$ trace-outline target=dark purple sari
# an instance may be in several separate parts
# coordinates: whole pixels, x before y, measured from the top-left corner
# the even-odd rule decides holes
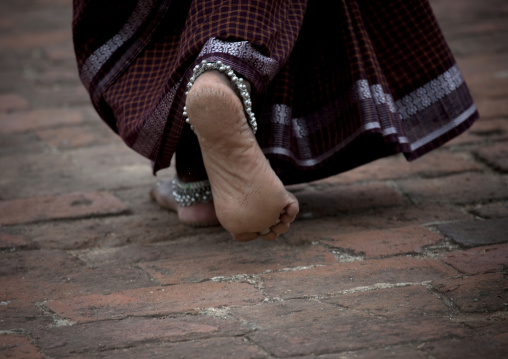
[[[93,104],[106,123],[119,134],[128,146],[154,162],[154,171],[168,167],[179,141],[192,136],[182,116],[187,82],[194,66],[202,60],[222,61],[251,83],[254,112],[258,120],[258,142],[276,172],[286,184],[310,181],[339,173],[384,156],[402,152],[411,161],[465,131],[478,116],[467,87],[426,0],[344,0],[335,2],[279,1],[243,1],[197,0],[193,1],[145,0],[102,1],[96,0],[74,0],[74,38],[80,76],[90,94]]]

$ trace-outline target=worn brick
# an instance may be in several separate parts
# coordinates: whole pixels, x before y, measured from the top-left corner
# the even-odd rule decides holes
[[[220,227],[198,228],[189,227],[180,223],[175,213],[162,210],[152,203],[152,212],[136,215],[130,215],[114,217],[97,217],[67,221],[45,222],[37,223],[27,226],[15,227],[17,231],[28,237],[33,238],[40,248],[54,248],[70,250],[75,250],[89,248],[102,249],[122,246],[130,244],[146,244],[183,239],[197,242],[209,236],[224,241],[231,241],[231,236]],[[156,253],[156,249],[152,250],[147,250],[141,253],[131,253],[133,257],[118,257],[118,263],[134,263],[145,260],[155,260],[161,258],[161,255]],[[107,264],[109,252],[104,251],[104,256],[93,256],[95,265],[102,265]],[[123,253],[129,255],[128,247]],[[159,212],[154,213],[154,208]]]
[[[361,310],[366,312],[370,315],[386,318],[405,318],[415,316],[419,316],[423,317],[430,316],[441,316],[449,313],[449,310],[442,300],[423,286],[406,286],[394,288],[380,289],[372,291],[349,293],[345,295],[341,295],[322,299],[326,303],[337,305],[348,309]]]
[[[80,260],[65,252],[57,250],[40,250],[36,251],[20,251],[9,253],[8,252],[0,253],[0,257],[2,262],[2,266],[0,266],[0,276],[36,276],[38,277],[50,274],[57,276],[63,273],[71,270],[76,267],[82,270],[83,264]]]
[[[6,201],[0,201],[0,220],[2,224],[9,225],[42,221],[85,217],[95,215],[111,215],[124,213],[128,210],[127,206],[114,196],[106,192],[77,192],[56,196],[43,196],[10,200]]]
[[[24,98],[16,94],[12,93],[6,94],[0,94],[0,113],[5,112],[25,110],[28,109],[29,105],[28,101]]]
[[[448,39],[448,45],[456,56],[462,57],[477,56],[488,54],[494,54],[504,52],[506,47],[503,42],[506,36],[504,32],[485,33],[480,36],[463,36],[459,38],[452,39]]]
[[[30,333],[35,328],[45,328],[49,325],[53,324],[53,320],[50,316],[43,313],[41,309],[34,305],[36,304],[17,301],[1,301],[0,302],[0,331],[18,331],[23,330]]]
[[[415,206],[405,206],[389,208],[380,208],[372,211],[341,215],[334,217],[332,221],[328,218],[322,218],[307,220],[300,219],[291,224],[291,229],[282,238],[287,242],[292,244],[309,243],[340,234],[372,230],[393,228],[437,223],[447,221],[467,220],[472,218],[458,208],[451,205],[445,204],[440,205],[434,204],[424,204]]]
[[[334,216],[341,213],[365,210],[371,210],[377,208],[399,206],[405,204],[405,200],[398,192],[383,184],[374,184],[339,186],[311,191],[308,190],[296,193],[300,206],[300,211],[299,216],[306,219]]]
[[[508,97],[508,78],[502,70],[495,71],[493,68],[490,73],[479,73],[475,75],[472,75],[467,78],[467,82],[473,96],[476,100],[503,97]]]
[[[268,245],[260,240],[250,245],[225,248],[225,246],[218,246],[214,248],[204,245],[200,249],[194,248],[185,252],[176,250],[173,254],[168,254],[167,259],[139,265],[162,284],[171,284],[185,282],[197,282],[216,277],[228,277],[247,274],[257,274],[292,267],[334,264],[336,260],[332,253],[317,246],[297,248],[291,248]]]
[[[461,340],[456,338],[437,341],[425,344],[424,350],[430,354],[433,358],[450,358],[473,359],[483,358],[496,359],[505,359],[508,352],[508,333],[503,333],[498,335],[483,337],[470,337],[465,340]]]
[[[129,265],[134,263],[138,263],[139,267],[146,269],[151,267],[156,275],[159,262],[163,266],[168,261],[183,262],[203,260],[208,256],[216,258],[215,262],[222,260],[222,256],[228,256],[230,251],[237,253],[248,250],[247,248],[236,248],[229,235],[223,229],[219,234],[206,233],[206,239],[201,232],[198,236],[189,233],[189,239],[185,241],[168,241],[168,238],[161,236],[160,240],[165,242],[150,245],[148,240],[146,244],[138,244],[117,246],[100,246],[96,245],[89,248],[78,250],[71,252],[90,266],[94,267],[98,267],[120,265]],[[176,276],[182,275],[190,269],[186,267],[183,273],[170,273]],[[168,275],[170,274],[169,269],[165,269],[160,271]]]
[[[48,144],[50,147],[62,149],[67,148],[72,148],[84,146],[90,144],[94,142],[96,138],[93,133],[82,128],[74,127],[68,127],[64,128],[39,130],[37,132],[37,136]]]
[[[0,168],[2,168],[2,181],[0,181],[0,199],[3,200],[51,194],[71,192],[78,190],[85,190],[82,188],[73,190],[68,187],[74,188],[74,180],[70,174],[73,163],[68,157],[55,153],[44,153],[44,148],[40,146],[38,152],[28,153],[12,153],[7,156],[0,157]],[[31,139],[38,141],[34,135]]]
[[[119,141],[118,136],[111,131],[105,131],[102,126],[98,127],[88,123],[82,125],[36,130],[35,132],[37,137],[45,142],[49,146],[53,148],[64,149],[71,149],[85,146],[96,145],[108,145]],[[84,112],[85,118],[89,115]]]
[[[327,178],[315,183],[348,184],[364,181],[371,181],[413,177],[434,177],[469,171],[481,170],[483,167],[471,160],[465,158],[459,154],[442,151],[436,151],[420,158],[416,161],[408,162],[404,156],[400,155],[384,158],[362,166],[341,174]]]
[[[49,46],[44,47],[44,51],[46,55],[50,60],[55,62],[70,61],[75,61],[75,55],[71,43],[65,42],[57,45]],[[59,0],[58,1],[64,2],[67,0]],[[77,77],[77,71],[75,71],[76,75]]]
[[[482,99],[477,101],[476,103],[478,110],[482,117],[487,118],[495,118],[504,117],[508,116],[508,102],[503,97],[499,99]]]
[[[333,266],[320,267],[304,270],[281,272],[261,275],[265,279],[264,292],[273,297],[280,297],[286,299],[307,296],[312,297],[344,292],[354,288],[381,285],[393,285],[407,283],[419,283],[432,280],[451,277],[458,273],[432,259],[418,259],[407,257],[397,257],[392,259],[374,260],[338,264]]]
[[[56,151],[45,152],[16,154],[0,158],[0,168],[2,168],[2,181],[0,181],[0,193],[1,199],[8,199],[37,196],[42,194],[49,195],[85,191],[94,191],[99,188],[103,190],[114,190],[127,187],[153,186],[157,180],[152,174],[150,162],[119,142],[113,144],[78,148],[64,153]],[[148,194],[150,187],[145,187],[145,199],[150,202]],[[168,177],[173,173],[173,169],[165,172]]]
[[[500,53],[487,56],[483,55],[460,59],[459,64],[464,75],[465,75],[468,86],[472,94],[474,99],[484,99],[504,97],[508,96],[508,80],[506,64],[508,60],[508,54],[504,53]],[[480,24],[468,23],[468,29],[474,26],[479,27],[488,31],[504,31],[508,30],[505,21],[496,22],[494,18],[487,23]]]
[[[88,148],[80,148],[73,151],[71,155],[73,161],[79,164],[79,167],[74,169],[74,180],[98,188],[109,188],[116,189],[120,187],[134,187],[144,185],[153,186],[158,179],[153,176],[150,162],[125,146],[117,137],[114,143]],[[171,169],[167,176],[170,177],[175,169]],[[148,192],[146,197],[149,201]],[[89,170],[93,167],[93,171]]]
[[[493,78],[496,74],[506,70],[506,64],[508,60],[508,53],[499,53],[497,54],[474,56],[459,59],[459,63],[461,70],[466,77],[466,80],[471,79],[477,76],[477,77],[485,79],[485,75],[491,75]],[[493,21],[486,21],[479,23],[468,22],[467,21],[467,26],[483,26],[488,27],[493,25]],[[471,1],[470,0],[468,6],[479,6]],[[506,23],[502,21],[501,22],[506,28]],[[496,0],[499,6],[501,1]],[[472,14],[476,10],[470,10]],[[488,20],[494,20],[493,18]]]
[[[39,48],[45,46],[61,43],[71,38],[71,33],[66,29],[57,29],[52,31],[34,32],[23,33],[14,35],[4,36],[6,35],[0,37],[0,47],[3,51],[8,50],[16,49]]]
[[[463,145],[470,144],[481,144],[487,142],[508,140],[508,121],[505,119],[484,119],[482,118],[474,123],[470,130],[450,141],[447,146]]]
[[[29,111],[17,112],[5,114],[0,114],[0,120],[3,124],[0,128],[0,133],[5,134],[10,134],[34,130],[62,125],[78,124],[83,122],[83,117],[80,112],[69,109],[64,109],[51,108],[47,109],[38,109]]]
[[[428,354],[420,350],[414,345],[400,345],[394,346],[382,347],[374,349],[369,349],[354,351],[343,352],[334,354],[328,354],[318,357],[321,359],[387,359],[400,358],[423,359],[428,359]],[[298,359],[313,359],[317,357],[313,355],[307,356],[298,356]]]
[[[412,198],[417,203],[435,202],[442,203],[454,203],[463,204],[508,198],[508,178],[496,176],[490,174],[470,173],[462,174],[430,179],[423,179],[419,180],[415,179],[398,181],[401,190]]]
[[[442,261],[451,265],[458,270],[464,273],[472,275],[486,273],[499,272],[506,269],[508,261],[508,244],[499,244],[483,247],[478,247],[464,251],[457,251],[444,254],[440,257]]]
[[[99,357],[100,352],[130,348],[147,343],[164,343],[184,341],[195,341],[203,338],[224,337],[234,337],[246,334],[249,330],[246,326],[239,323],[235,320],[200,316],[184,316],[175,318],[168,317],[154,318],[127,318],[116,321],[104,321],[79,325],[51,328],[42,328],[33,332],[32,336],[44,354],[51,357],[66,358],[83,355]],[[149,356],[144,354],[139,356],[144,358]]]
[[[60,86],[63,84],[80,84],[78,73],[74,67],[70,68],[61,67],[57,69],[55,68],[50,68],[46,69],[39,74],[36,78],[37,83],[43,86]]]
[[[0,250],[32,249],[36,248],[36,244],[30,239],[20,235],[16,235],[5,233],[0,233]]]
[[[494,203],[482,204],[474,207],[471,211],[474,214],[479,217],[487,219],[508,217],[508,202],[502,202],[498,203]]]
[[[12,335],[0,334],[0,357],[4,358],[27,359],[43,359],[43,357],[37,348],[31,343],[29,339],[24,336],[20,335]]]
[[[505,0],[431,1],[482,116],[466,133],[416,161],[408,164],[402,155],[383,159],[320,182],[300,185],[295,191],[311,197],[316,193],[339,195],[355,189],[344,207],[339,198],[320,197],[304,210],[289,232],[275,243],[235,243],[221,227],[196,229],[181,225],[174,213],[159,208],[147,195],[153,182],[172,177],[173,168],[153,178],[149,162],[126,147],[104,124],[95,112],[84,87],[78,81],[70,29],[72,8],[70,0],[2,0],[0,7],[0,45],[5,46],[0,54],[0,118],[3,123],[6,114],[24,116],[33,110],[64,109],[81,113],[81,122],[19,121],[0,135],[0,201],[101,190],[113,193],[130,211],[126,214],[111,216],[92,215],[73,219],[4,226],[0,231],[12,236],[0,253],[0,333],[25,333],[46,358],[187,357],[292,358],[497,358],[506,353],[507,312],[496,295],[500,289],[496,281],[506,270],[506,257],[499,256],[499,243],[462,252],[445,240],[424,250],[434,259],[422,263],[442,263],[437,266],[417,267],[424,255],[414,255],[420,248],[417,226],[472,221],[481,218],[506,218],[507,176],[500,171],[504,166],[501,144],[508,142],[506,103],[508,76],[506,43],[508,4]],[[118,295],[153,287],[176,291],[174,302],[150,301],[138,295],[132,315],[127,304],[113,303],[113,307],[98,305],[98,321],[76,324],[48,308],[51,303],[84,299],[74,314],[93,319],[95,296],[120,300]],[[224,294],[219,287],[210,289],[209,273],[219,272],[235,275],[239,269],[256,276],[236,276],[231,284],[236,290]],[[329,248],[325,239],[350,239],[362,234],[389,237],[370,246],[350,241],[349,247]],[[415,187],[434,179],[437,186],[419,197],[397,183],[413,182]],[[358,260],[362,252],[396,257],[347,263],[339,261]],[[276,297],[277,286],[298,292],[299,300]],[[463,275],[443,258],[459,263],[469,270],[488,274]],[[244,302],[237,285],[244,285],[248,295],[262,293],[258,299]],[[443,295],[429,283],[444,282],[450,290]],[[446,255],[468,252],[467,264]],[[211,304],[210,292],[217,306],[203,311],[193,308]],[[159,286],[159,280],[168,283],[187,280],[200,282]],[[472,173],[480,179],[469,184],[463,179]],[[187,306],[193,309],[175,313],[170,311]],[[193,284],[203,289],[186,291]],[[49,251],[44,248],[59,248],[67,251]],[[263,273],[265,267],[278,273]],[[186,292],[195,301],[187,303]],[[408,235],[394,238],[407,230]]]
[[[56,87],[50,86],[39,88],[40,87],[35,88],[35,92],[31,99],[34,106],[43,107],[51,106],[52,107],[65,107],[85,106],[90,104],[90,98],[88,93],[83,85],[70,83],[71,84],[63,84]]]
[[[38,139],[34,133],[27,132],[29,133],[15,134],[17,135],[0,134],[0,162],[5,162],[1,160],[6,157],[15,156],[28,155],[32,153],[40,153],[44,152],[46,146],[40,141]],[[4,169],[2,167],[2,175],[6,175],[11,171],[3,171]],[[2,180],[7,181],[8,179],[7,177],[3,177]]]
[[[88,268],[77,258],[60,250],[38,250],[9,253],[0,253],[1,263],[0,272],[2,284],[0,288],[0,301],[16,301],[26,303],[40,302],[51,299],[59,299],[94,293],[103,294],[124,290],[139,288],[154,285],[146,273],[136,268],[114,265],[109,267],[97,268]]]
[[[381,347],[376,349],[370,349],[337,354],[332,354],[321,356],[322,359],[387,359],[400,358],[423,359],[428,359],[428,354],[422,351],[415,346],[411,345],[402,345],[398,346]],[[308,356],[298,357],[298,359],[310,359],[315,358],[315,356]]]
[[[252,324],[258,330],[247,335],[251,340],[264,348],[275,356],[283,358],[310,355],[315,356],[344,351],[350,351],[394,345],[415,341],[423,341],[450,335],[464,336],[470,332],[460,324],[443,318],[431,318],[413,317],[401,319],[389,319],[372,316],[361,312],[348,310],[324,303],[299,300],[293,300],[254,306],[247,308],[235,308],[231,310],[233,315]]]
[[[504,172],[508,172],[508,145],[505,141],[488,146],[483,146],[472,152],[485,161],[491,166],[495,169]]]
[[[147,276],[140,271],[135,269],[120,268],[96,269],[83,269],[79,272],[77,268],[71,268],[67,271],[60,271],[53,274],[39,275],[11,276],[3,277],[2,281],[5,287],[0,290],[0,298],[4,298],[7,300],[14,300],[25,303],[31,303],[64,299],[96,293],[99,295],[107,295],[115,291],[128,290],[132,288],[140,288],[147,287],[153,284]]]
[[[176,358],[206,358],[212,359],[235,358],[255,359],[260,358],[266,358],[268,354],[257,346],[248,343],[248,341],[240,337],[238,338],[235,337],[231,338],[217,338],[197,340],[175,343],[167,343],[147,344],[125,349],[116,349],[111,351],[107,351],[94,353],[94,358],[105,358],[109,359],[120,358],[124,359],[131,358],[167,358],[168,356]],[[79,358],[81,356],[69,356],[68,359]]]
[[[434,281],[432,284],[435,288],[453,301],[459,308],[463,312],[490,312],[508,309],[508,281],[502,273],[488,273],[465,278],[450,279]]]
[[[436,225],[438,229],[447,236],[451,238],[456,242],[467,247],[471,247],[508,242],[508,217],[504,218],[478,221],[459,222]]]
[[[480,336],[489,336],[496,335],[507,332],[507,323],[506,310],[504,311],[495,313],[487,314],[482,314],[466,313],[458,319],[469,327],[474,330],[475,335]]]
[[[182,284],[165,287],[149,287],[113,293],[108,295],[101,295],[95,294],[48,302],[46,306],[60,316],[82,323],[110,319],[118,319],[133,316],[151,316],[156,315],[160,316],[178,313],[196,312],[205,308],[238,305],[250,305],[261,302],[264,298],[262,294],[249,284],[239,283],[204,282],[196,284]]]
[[[321,241],[332,247],[347,249],[352,251],[356,254],[361,254],[368,258],[413,253],[421,253],[424,247],[435,243],[443,239],[440,235],[420,226],[412,226],[385,230],[363,231],[330,236]]]

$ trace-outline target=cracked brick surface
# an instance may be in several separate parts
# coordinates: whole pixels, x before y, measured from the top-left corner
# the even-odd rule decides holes
[[[70,25],[72,17],[70,0],[1,1],[0,6],[0,358],[323,358],[416,358],[508,358],[508,109],[508,7],[505,0],[430,1],[482,116],[468,132],[412,163],[399,156],[382,159],[335,177],[290,187],[301,202],[301,212],[289,232],[273,244],[260,241],[236,244],[221,227],[193,228],[180,224],[175,214],[160,208],[148,197],[149,190],[157,181],[172,178],[173,168],[152,177],[150,163],[132,151],[99,119],[77,74]]]

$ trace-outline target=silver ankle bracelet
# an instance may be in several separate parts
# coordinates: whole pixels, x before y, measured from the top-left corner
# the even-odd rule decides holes
[[[182,181],[175,175],[172,181],[172,187],[173,191],[172,193],[179,207],[185,207],[193,205],[200,203],[204,203],[209,202],[213,200],[210,183],[208,180],[187,183]]]
[[[252,111],[252,104],[248,90],[247,92],[247,87],[243,82],[243,78],[238,77],[231,68],[230,66],[224,64],[220,61],[208,63],[206,60],[203,60],[200,65],[196,65],[193,70],[193,74],[187,85],[188,90],[185,94],[187,95],[198,77],[206,71],[217,70],[227,75],[236,88],[241,98],[247,118],[249,124],[252,129],[254,134],[257,132],[257,122],[254,114]],[[186,118],[186,122],[190,125],[191,129],[195,132],[194,127],[190,124],[190,120],[187,116],[187,110],[185,106],[183,114]]]

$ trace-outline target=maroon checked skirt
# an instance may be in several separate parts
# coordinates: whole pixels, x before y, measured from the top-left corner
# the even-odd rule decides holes
[[[384,156],[401,153],[409,160],[415,159],[463,132],[477,119],[478,114],[463,78],[437,24],[427,0],[342,0],[336,1],[272,0],[240,0],[232,1],[210,0],[74,0],[73,32],[80,78],[88,90],[93,104],[105,122],[134,150],[153,161],[155,171],[169,166],[178,144],[192,136],[182,115],[187,84],[194,66],[204,59],[210,62],[220,60],[252,84],[253,108],[258,121],[257,140],[275,171],[286,184],[310,181],[342,172]]]

